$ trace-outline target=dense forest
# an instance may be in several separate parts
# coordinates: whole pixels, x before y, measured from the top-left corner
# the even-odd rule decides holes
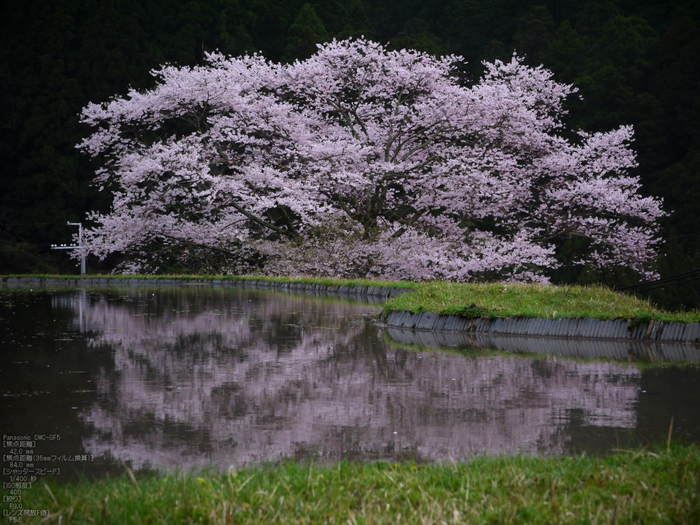
[[[183,65],[200,64],[206,52],[216,50],[232,55],[259,52],[271,60],[287,62],[312,55],[318,42],[363,35],[396,48],[414,48],[438,55],[457,53],[466,59],[465,83],[479,75],[482,60],[509,59],[515,51],[534,67],[540,64],[553,71],[558,80],[577,85],[581,97],[569,100],[569,125],[589,131],[608,130],[623,124],[633,124],[643,193],[662,197],[668,215],[663,224],[664,245],[657,268],[663,277],[700,269],[700,4],[694,0],[520,0],[362,0],[306,2],[299,0],[71,0],[8,0],[0,10],[3,40],[0,49],[0,273],[75,272],[75,265],[64,252],[50,252],[50,244],[69,242],[74,229],[65,223],[82,221],[89,210],[109,208],[109,195],[91,186],[95,166],[74,147],[89,131],[78,122],[78,112],[90,101],[104,101],[131,88],[146,88],[153,84],[150,69],[167,62]],[[700,307],[700,281],[653,291],[652,299],[668,308]],[[554,280],[563,283],[603,282],[613,287],[634,283],[630,275],[599,275],[564,261]],[[89,261],[92,271],[109,271],[114,261]]]

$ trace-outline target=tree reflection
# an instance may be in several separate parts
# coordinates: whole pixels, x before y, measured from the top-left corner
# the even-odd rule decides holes
[[[73,298],[73,311],[93,346],[113,348],[114,367],[94,373],[99,398],[83,415],[96,432],[83,440],[89,453],[126,461],[136,468],[146,466],[187,468],[313,457],[325,459],[403,459],[438,461],[463,458],[475,453],[564,453],[576,425],[591,427],[632,428],[636,425],[635,405],[642,375],[634,366],[604,362],[582,362],[512,356],[475,358],[464,355],[391,349],[373,319],[376,308],[346,302],[234,290],[136,291],[129,295],[97,294]]]

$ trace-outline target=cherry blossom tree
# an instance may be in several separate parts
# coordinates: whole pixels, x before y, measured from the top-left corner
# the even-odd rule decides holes
[[[462,58],[455,56],[436,58],[414,50],[390,51],[380,44],[360,39],[325,43],[311,58],[288,65],[272,64],[259,55],[230,58],[217,53],[209,54],[205,65],[190,68],[167,65],[153,72],[158,84],[146,92],[134,91],[103,104],[91,104],[83,110],[82,121],[95,129],[78,147],[102,161],[95,182],[114,193],[111,211],[89,215],[95,226],[86,232],[88,252],[102,258],[116,252],[124,258],[120,271],[152,272],[197,259],[207,271],[376,277],[410,279],[545,281],[557,262],[557,250],[565,238],[578,237],[586,241],[575,262],[601,268],[628,267],[645,277],[652,276],[661,207],[658,199],[639,195],[639,179],[628,173],[637,163],[630,147],[633,131],[627,125],[606,133],[579,133],[565,128],[563,102],[577,89],[554,81],[549,70],[528,67],[516,56],[509,62],[486,63],[484,77],[469,86],[459,81],[456,69]]]

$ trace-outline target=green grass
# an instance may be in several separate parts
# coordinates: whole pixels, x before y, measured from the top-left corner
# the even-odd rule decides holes
[[[700,311],[684,312],[665,312],[654,307],[650,302],[631,295],[612,291],[602,286],[572,286],[493,284],[469,284],[432,282],[415,284],[416,293],[407,294],[391,299],[384,308],[388,311],[430,312],[445,315],[459,315],[467,317],[505,317],[556,318],[635,319],[641,322],[647,322],[652,319],[665,321],[700,322]]]
[[[405,523],[479,523],[576,524],[650,523],[700,524],[700,454],[695,446],[664,446],[660,449],[619,452],[603,459],[584,456],[556,458],[522,457],[479,457],[464,463],[434,465],[341,463],[330,467],[296,463],[251,468],[222,474],[194,474],[134,476],[130,471],[115,479],[58,484],[39,482],[21,494],[23,509],[43,510],[47,516],[24,517],[23,523],[103,524],[246,523],[343,523],[394,524]],[[3,502],[2,509],[9,509],[9,503]]]
[[[503,317],[560,318],[631,319],[641,322],[652,321],[700,322],[700,310],[685,312],[669,312],[658,309],[650,302],[632,295],[616,292],[602,286],[569,286],[506,284],[499,283],[489,284],[426,282],[419,283],[382,281],[359,279],[352,280],[332,278],[248,276],[188,276],[184,275],[134,276],[109,275],[105,276],[84,276],[88,278],[102,278],[109,279],[122,278],[188,280],[208,281],[249,280],[283,283],[306,283],[330,286],[370,286],[414,289],[415,293],[406,294],[388,301],[384,311],[430,312],[445,315],[458,315],[468,317]],[[37,275],[33,276],[12,275],[2,277],[68,278],[73,279],[81,277]]]

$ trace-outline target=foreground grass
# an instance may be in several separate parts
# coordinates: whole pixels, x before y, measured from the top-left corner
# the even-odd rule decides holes
[[[343,463],[326,467],[295,463],[274,467],[261,467],[222,474],[176,475],[135,477],[129,472],[117,479],[63,484],[41,482],[22,494],[23,509],[46,510],[44,517],[23,517],[23,523],[103,523],[107,524],[146,523],[156,524],[187,523],[229,524],[234,523],[533,523],[591,524],[628,523],[700,524],[700,454],[695,446],[672,446],[655,452],[648,450],[622,452],[602,459],[584,456],[557,458],[519,457],[477,458],[465,463],[441,465]]]
[[[386,311],[430,312],[445,315],[457,315],[469,317],[587,318],[604,319],[633,319],[644,323],[652,320],[686,322],[700,322],[700,310],[685,312],[668,312],[655,308],[650,301],[628,294],[616,292],[601,286],[560,286],[529,284],[424,282],[420,283],[328,278],[248,276],[117,276],[85,276],[91,278],[117,279],[122,278],[212,281],[245,280],[265,281],[277,283],[302,283],[341,287],[354,287],[358,286],[375,287],[408,288],[413,289],[415,293],[406,294],[388,301],[385,307]],[[40,275],[30,276],[13,275],[4,277],[66,278],[75,279],[81,277]]]

